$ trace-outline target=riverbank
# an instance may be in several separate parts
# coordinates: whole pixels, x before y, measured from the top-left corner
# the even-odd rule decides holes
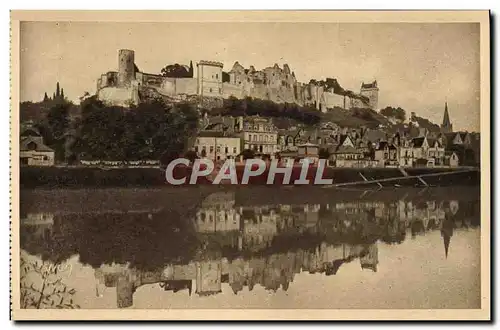
[[[65,188],[104,187],[161,187],[166,185],[165,172],[159,168],[111,168],[107,169],[95,167],[20,167],[20,188]],[[333,180],[333,185],[347,185],[354,184],[364,186],[427,186],[467,186],[480,184],[480,170],[476,168],[405,168],[403,172],[398,168],[340,168],[326,167],[321,178]],[[250,177],[249,184],[262,185],[267,183],[267,173],[265,172],[257,177]],[[173,173],[175,178],[190,177],[190,169],[179,169]],[[300,176],[300,167],[293,169],[291,183]],[[316,174],[316,168],[311,168],[306,177],[313,181]],[[204,178],[198,178],[197,184],[211,184]],[[280,185],[283,175],[276,175],[275,184]],[[241,182],[242,168],[237,168],[238,182]],[[419,176],[424,177],[425,181],[419,180]],[[387,180],[376,183],[377,180]]]
[[[160,212],[165,209],[172,210],[183,214],[200,207],[221,204],[240,206],[282,205],[321,204],[348,202],[359,200],[366,202],[374,202],[379,201],[390,202],[427,199],[438,201],[448,200],[465,201],[479,199],[480,193],[479,186],[472,187],[466,186],[415,188],[405,187],[398,188],[390,187],[379,189],[325,188],[318,186],[286,187],[268,186],[225,186],[205,185],[194,189],[190,187],[132,188],[118,188],[46,189],[21,189],[20,196],[22,218],[31,213],[46,213],[72,216],[76,214],[146,214]]]

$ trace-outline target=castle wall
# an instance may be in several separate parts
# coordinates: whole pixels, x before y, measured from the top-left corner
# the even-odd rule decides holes
[[[267,86],[263,84],[256,84],[252,89],[250,95],[251,97],[266,100],[270,100],[270,95],[269,90]]]
[[[245,97],[245,92],[241,85],[237,85],[230,83],[223,83],[222,86],[222,94],[223,98],[235,97],[239,99],[241,99]]]
[[[131,105],[129,104],[136,104],[139,102],[138,89],[134,86],[124,88],[120,87],[109,87],[101,88],[97,93],[98,100],[102,100],[105,104],[113,106],[121,106],[126,107]]]
[[[295,103],[302,106],[309,106],[324,112],[335,107],[346,108],[356,107],[377,109],[378,103],[378,88],[375,80],[372,84],[362,84],[360,94],[366,96],[369,100],[369,104],[365,104],[357,98],[352,98],[325,91],[323,86],[315,83],[305,84],[298,82],[287,64],[280,68],[277,64],[257,72],[252,65],[248,70],[236,62],[229,74],[229,82],[222,83],[222,62],[200,61],[197,65],[197,73],[196,78],[168,78],[160,75],[137,72],[134,62],[134,51],[123,49],[119,51],[118,62],[118,72],[111,71],[100,76],[96,82],[97,93],[99,98],[115,105],[125,105],[130,102],[139,103],[138,90],[153,90],[167,97],[183,100],[192,96],[199,97],[202,103],[206,103],[211,107],[218,107],[223,98],[235,97],[241,99],[248,97],[282,103]]]
[[[106,74],[102,74],[100,80],[99,88],[103,88],[107,86],[107,78]]]
[[[335,107],[339,107],[344,108],[344,96],[342,95],[336,94],[332,92],[324,92],[323,97],[323,102],[325,106],[325,108],[330,109],[334,108]],[[349,105],[348,101],[346,96],[346,107],[350,106]]]
[[[148,86],[161,87],[163,82],[165,78],[159,75],[144,73],[137,73],[136,75],[136,79],[139,85]]]
[[[196,78],[164,78],[161,84],[161,88],[162,92],[166,95],[170,95],[172,96],[180,94],[195,95],[197,94],[198,82]]]
[[[368,108],[370,107],[359,99],[355,98],[351,98],[350,103],[350,108]]]

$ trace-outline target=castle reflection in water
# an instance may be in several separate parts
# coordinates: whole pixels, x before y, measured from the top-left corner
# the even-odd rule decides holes
[[[267,204],[245,200],[237,202],[236,192],[218,192],[210,195],[191,213],[182,215],[161,209],[155,211],[116,213],[111,212],[70,214],[45,212],[24,214],[21,227],[21,247],[29,253],[57,263],[78,254],[80,262],[94,267],[96,286],[116,287],[118,308],[133,306],[133,295],[138,287],[148,284],[158,284],[159,289],[177,292],[183,290],[200,295],[210,295],[222,292],[222,283],[228,283],[235,295],[246,287],[251,291],[257,284],[270,291],[287,290],[294,280],[294,276],[300,272],[321,273],[327,276],[335,275],[345,263],[358,263],[361,271],[376,272],[379,266],[379,244],[402,244],[406,238],[415,238],[430,231],[439,230],[443,239],[442,254],[448,256],[454,230],[464,227],[479,227],[479,201],[441,199],[421,197],[403,198],[387,201],[360,198],[355,201],[335,201],[318,204]]]

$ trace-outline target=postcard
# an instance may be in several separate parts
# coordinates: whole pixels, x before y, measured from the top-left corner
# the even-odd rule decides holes
[[[489,11],[11,11],[11,318],[22,320],[491,320],[490,235],[490,16]]]

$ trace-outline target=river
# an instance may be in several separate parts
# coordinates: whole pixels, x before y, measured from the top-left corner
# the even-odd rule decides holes
[[[235,187],[170,188],[152,189],[37,189],[21,191],[22,307],[29,308],[266,308],[390,309],[480,308],[480,216],[479,189],[474,187],[430,188],[386,188],[378,190],[330,189],[314,187]]]

